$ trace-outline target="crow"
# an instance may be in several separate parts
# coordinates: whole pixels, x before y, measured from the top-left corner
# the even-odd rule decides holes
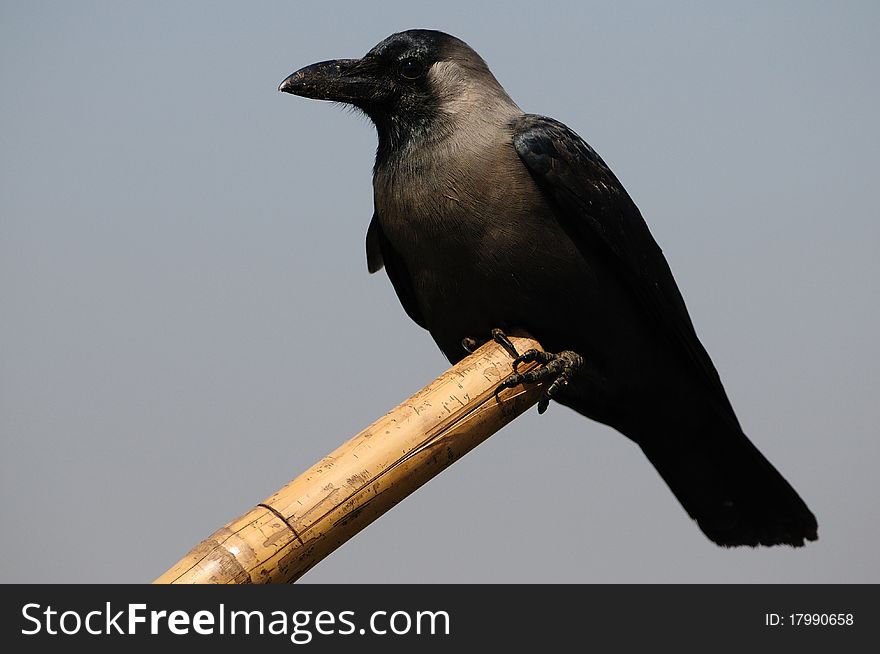
[[[378,145],[373,175],[374,213],[365,238],[369,272],[384,268],[408,316],[429,332],[450,363],[459,361],[475,345],[493,338],[512,350],[505,333],[526,332],[547,350],[514,353],[513,372],[501,388],[546,379],[549,385],[538,407],[543,413],[551,399],[624,434],[640,447],[690,516],[709,539],[721,546],[801,545],[817,538],[817,520],[797,493],[743,433],[715,366],[698,338],[670,268],[634,202],[601,157],[570,128],[551,118],[524,113],[503,89],[481,57],[463,41],[442,32],[418,29],[392,34],[359,59],[326,61],[302,68],[285,79],[278,89],[302,97],[346,103],[364,112],[377,127]],[[522,361],[538,361],[543,366],[520,375],[516,370]]]

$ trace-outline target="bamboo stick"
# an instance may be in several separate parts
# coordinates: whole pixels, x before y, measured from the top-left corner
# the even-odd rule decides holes
[[[153,583],[196,584],[286,583],[295,581],[326,556],[412,492],[537,402],[544,387],[539,383],[503,391],[496,402],[493,390],[511,371],[511,357],[502,347],[490,341],[261,503],[204,540]],[[541,346],[531,338],[511,337],[519,352]],[[521,372],[537,365],[520,365]]]

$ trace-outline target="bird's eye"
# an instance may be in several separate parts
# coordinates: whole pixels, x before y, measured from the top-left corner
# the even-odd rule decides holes
[[[423,67],[420,61],[413,58],[408,58],[403,60],[402,59],[400,70],[403,77],[409,80],[414,80],[419,78],[423,72]]]

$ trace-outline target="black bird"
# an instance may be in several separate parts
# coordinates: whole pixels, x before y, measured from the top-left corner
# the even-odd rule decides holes
[[[572,130],[554,119],[523,113],[493,76],[483,59],[463,41],[439,31],[412,30],[390,35],[360,59],[327,61],[306,67],[285,78],[278,90],[301,96],[350,104],[367,114],[378,130],[378,147],[373,177],[375,210],[366,238],[368,270],[373,273],[384,266],[407,315],[429,332],[451,363],[466,356],[463,345],[522,330],[536,337],[551,354],[524,353],[518,360],[538,359],[556,380],[538,408],[544,410],[550,397],[588,417],[617,429],[638,444],[692,518],[710,539],[721,546],[798,545],[817,538],[817,521],[800,497],[743,433],[713,364],[697,336],[667,262],[633,201],[600,156]],[[531,381],[536,375],[513,375],[505,385]]]

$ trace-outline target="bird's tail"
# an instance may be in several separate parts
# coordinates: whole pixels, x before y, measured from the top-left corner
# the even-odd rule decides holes
[[[817,539],[817,521],[813,514],[791,486],[736,425],[722,419],[710,422],[711,427],[698,429],[688,426],[635,439],[688,513],[711,540],[721,546],[791,545],[796,547]]]

